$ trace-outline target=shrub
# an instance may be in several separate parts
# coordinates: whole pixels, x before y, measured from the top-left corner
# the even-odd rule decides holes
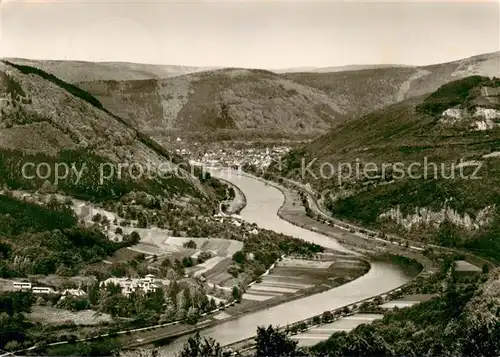
[[[322,316],[322,320],[324,323],[332,321],[334,316],[333,315],[330,311],[326,311],[324,312],[323,312]]]
[[[232,275],[232,276],[236,278],[237,276],[238,278],[239,271],[238,267],[234,265],[231,265],[228,269],[228,273]]]
[[[238,251],[232,255],[232,260],[239,264],[244,264],[245,260],[246,260],[245,253],[242,251]]]
[[[196,243],[192,240],[188,240],[190,241],[184,243],[183,246],[184,248],[191,249],[196,249],[197,247]]]

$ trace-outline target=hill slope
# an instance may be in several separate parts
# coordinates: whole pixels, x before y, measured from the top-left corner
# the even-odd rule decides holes
[[[127,124],[124,120],[110,112],[92,95],[49,74],[33,67],[13,65],[9,62],[0,62],[0,95],[3,99],[0,103],[0,144],[2,164],[2,182],[24,186],[37,183],[21,179],[21,163],[15,164],[17,159],[28,163],[31,159],[36,163],[47,162],[54,166],[59,160],[71,165],[74,161],[82,166],[84,162],[91,168],[86,178],[87,189],[95,194],[103,189],[95,177],[106,164],[133,163],[148,164],[152,167],[161,167],[170,172],[170,176],[161,182],[159,186],[173,194],[205,195],[204,191],[199,182],[186,171],[178,168],[179,158],[171,155],[148,137]],[[121,181],[116,170],[111,181]],[[67,183],[73,188],[80,185],[73,183]],[[130,189],[134,186],[129,182],[126,186]],[[50,177],[54,179],[54,171]]]
[[[269,71],[246,69],[223,69],[199,72],[202,68],[160,66],[120,63],[99,63],[15,60],[21,63],[32,63],[81,87],[97,97],[108,109],[122,117],[131,125],[160,138],[172,132],[176,135],[198,133],[212,136],[215,132],[246,133],[264,135],[281,135],[287,137],[294,135],[310,137],[324,133],[345,121],[409,98],[432,92],[445,83],[474,74],[491,76],[500,74],[500,52],[495,52],[447,63],[421,67],[399,66],[349,66],[342,68],[311,69],[312,72],[286,73],[277,74]]]
[[[210,68],[169,65],[159,65],[123,62],[97,62],[75,61],[49,60],[34,60],[14,58],[9,58],[8,61],[14,63],[23,65],[34,66],[45,71],[53,74],[59,78],[71,83],[75,83],[83,81],[106,80],[138,80],[158,78],[165,78],[200,71],[208,70]]]
[[[484,250],[485,254],[497,255],[496,245],[480,240],[487,237],[490,229],[499,224],[500,190],[500,171],[497,166],[500,154],[500,81],[477,76],[452,82],[443,86],[431,95],[409,99],[346,123],[309,144],[289,154],[285,159],[282,175],[309,182],[327,197],[325,203],[334,215],[366,225],[410,235],[417,239],[438,240],[441,244],[456,245],[464,244],[476,250]],[[499,236],[495,244],[500,245]]]
[[[344,112],[348,113],[349,117],[356,117],[368,113],[373,110],[392,104],[403,99],[406,93],[400,94],[401,88],[406,87],[408,83],[419,76],[426,74],[424,71],[411,67],[389,67],[387,68],[381,68],[334,72],[326,73],[290,73],[284,74],[284,77],[294,81],[323,91],[334,101],[338,103],[341,108]]]
[[[106,81],[79,83],[81,87],[92,93],[108,107],[146,131],[162,129],[170,130],[211,132],[215,129],[238,130],[249,130],[265,132],[275,130],[291,134],[299,132],[306,134],[316,134],[324,132],[337,120],[343,118],[343,111],[321,91],[293,82],[271,72],[260,70],[226,69],[199,73],[158,80],[116,82]]]
[[[491,77],[496,76],[500,76],[500,52],[493,52],[451,62],[422,67],[420,68],[430,73],[414,80],[409,87],[407,97],[411,97],[429,93],[435,91],[442,85],[448,82],[474,75],[479,75]]]
[[[108,107],[137,125],[143,130],[158,133],[159,129],[212,133],[217,130],[264,133],[281,133],[288,136],[299,134],[312,136],[323,133],[347,120],[411,97],[434,91],[442,84],[472,74],[493,75],[498,72],[499,53],[493,53],[454,62],[425,67],[389,66],[325,73],[290,73],[278,74],[262,70],[228,69],[191,74],[162,80],[85,82],[78,84],[95,95]]]
[[[355,117],[366,114],[376,109],[413,97],[433,92],[445,83],[472,75],[500,76],[500,52],[496,52],[472,57],[452,62],[420,67],[399,66],[391,67],[381,66],[376,68],[342,71],[333,71],[329,73],[285,73],[284,77],[297,82],[321,90],[337,102],[341,109],[351,117]]]

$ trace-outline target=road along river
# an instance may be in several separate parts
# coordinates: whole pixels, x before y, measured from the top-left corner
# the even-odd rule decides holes
[[[200,331],[201,336],[213,338],[222,345],[230,344],[255,335],[257,326],[272,324],[282,326],[299,321],[326,311],[354,303],[360,300],[380,294],[398,287],[412,279],[397,267],[388,263],[372,262],[370,271],[361,277],[346,284],[321,293],[285,303],[260,311],[244,315],[240,317]],[[230,181],[241,189],[247,198],[246,206],[240,214],[241,218],[250,223],[255,223],[260,227],[303,239],[307,241],[344,252],[353,252],[330,237],[295,226],[278,217],[277,213],[284,201],[284,196],[278,189],[255,178],[245,175],[240,175],[233,171],[222,171],[211,170],[212,175]],[[180,337],[167,346],[163,346],[161,352],[169,356],[173,356],[181,350],[183,345],[190,336]]]

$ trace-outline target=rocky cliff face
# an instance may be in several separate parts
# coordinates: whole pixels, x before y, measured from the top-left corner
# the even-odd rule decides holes
[[[383,220],[386,219],[394,222],[401,227],[407,230],[425,226],[438,228],[441,224],[447,220],[456,226],[470,231],[478,229],[491,223],[496,211],[496,206],[488,206],[478,211],[473,216],[466,213],[462,214],[444,204],[441,210],[435,211],[427,207],[416,207],[413,214],[404,214],[399,206],[391,209],[379,215],[379,219]]]

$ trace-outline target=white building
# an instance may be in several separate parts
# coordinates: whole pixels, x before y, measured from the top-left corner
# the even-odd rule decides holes
[[[159,285],[152,274],[148,274],[143,278],[138,279],[126,278],[110,278],[100,283],[100,287],[104,287],[111,283],[120,286],[122,295],[129,295],[134,292],[139,291],[146,293],[155,292],[159,287]]]
[[[53,289],[49,287],[33,287],[32,290],[33,293],[36,294],[47,294],[53,293],[57,292]]]
[[[155,282],[154,275],[150,274],[148,274],[144,279],[140,279],[137,283],[138,288],[141,288],[145,293],[154,292],[159,287]]]
[[[15,290],[27,291],[31,290],[34,294],[43,294],[58,293],[53,288],[47,287],[32,287],[32,283],[20,282],[13,282],[13,286]]]
[[[85,296],[86,294],[86,292],[80,289],[66,289],[62,291],[61,295],[64,296],[73,296],[78,297]]]
[[[32,284],[31,283],[19,282],[15,282],[13,283],[14,289],[19,290],[30,290],[32,288]]]

